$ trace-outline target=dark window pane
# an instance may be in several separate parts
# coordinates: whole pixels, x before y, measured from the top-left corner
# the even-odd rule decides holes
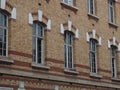
[[[4,26],[7,26],[7,17],[8,16],[4,15]]]
[[[0,42],[0,47],[2,50],[2,42]]]
[[[110,7],[110,11],[111,17],[111,22],[113,22],[113,9],[114,8]]]
[[[6,43],[2,44],[4,45],[3,48],[4,49],[6,49]]]
[[[3,35],[3,29],[0,28],[0,35]]]
[[[6,56],[6,50],[3,50],[3,55]]]
[[[2,55],[2,49],[0,47],[0,55]]]
[[[6,28],[4,31],[4,35],[6,36],[7,35]]]
[[[41,58],[38,58],[38,63],[42,63],[41,60]]]
[[[66,53],[67,55],[67,48],[65,44],[64,46],[64,55],[65,63],[65,67],[67,67],[67,58]]]
[[[2,42],[2,36],[0,36],[0,42]]]
[[[33,24],[33,35],[36,35],[36,24]]]
[[[41,52],[42,41],[39,37],[37,42],[38,46],[38,52]]]
[[[42,59],[41,55],[41,52],[38,52],[38,63],[41,63],[41,57]]]
[[[90,13],[93,14],[94,12],[93,4],[93,0],[90,0]]]
[[[3,26],[3,15],[0,11],[0,26]]]
[[[39,37],[37,42],[38,48],[38,63],[41,63],[42,54],[41,56],[42,49],[42,45],[41,47],[42,44],[42,41]]]
[[[69,64],[69,68],[72,68],[72,47],[70,47],[68,48],[69,52],[68,55],[69,53],[68,57],[69,55],[69,59],[67,60],[69,60],[68,64],[69,62],[68,66]]]
[[[33,41],[33,49],[36,49],[36,38],[34,36]]]

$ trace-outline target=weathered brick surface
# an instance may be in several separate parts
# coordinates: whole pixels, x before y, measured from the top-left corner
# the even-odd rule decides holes
[[[108,24],[108,0],[97,0],[96,7],[97,14],[96,15],[100,18],[97,20],[92,18],[88,16],[88,6],[87,8],[88,3],[87,0],[76,0],[76,6],[79,10],[74,12],[74,11],[69,8],[65,8],[64,6],[60,4],[60,0],[7,0],[7,2],[10,6],[6,5],[6,11],[11,12],[11,8],[16,7],[17,11],[17,18],[16,20],[10,19],[9,22],[9,46],[8,48],[10,52],[9,53],[9,57],[14,60],[19,61],[24,63],[25,62],[30,64],[32,61],[32,27],[33,26],[28,23],[28,14],[31,13],[35,13],[39,11],[37,10],[41,10],[43,11],[43,15],[47,17],[47,19],[51,19],[52,23],[51,25],[52,29],[50,31],[46,31],[45,34],[45,51],[46,65],[51,67],[53,68],[48,71],[44,72],[60,75],[67,77],[65,73],[64,72],[64,37],[60,32],[60,25],[61,23],[65,23],[69,20],[72,21],[73,25],[77,28],[79,29],[79,38],[74,40],[74,62],[76,70],[81,74],[74,76],[72,77],[75,77],[82,78],[91,80],[92,78],[89,77],[90,70],[89,53],[89,44],[86,40],[86,32],[93,31],[91,30],[95,29],[97,34],[102,38],[102,45],[98,47],[98,67],[99,71],[98,73],[103,76],[103,79],[101,79],[101,83],[103,81],[108,82],[112,82],[111,79],[111,69],[110,54],[110,50],[107,45],[107,41],[113,37],[114,35],[119,43],[120,43],[120,17],[119,13],[120,5],[119,1],[115,3],[115,15],[116,23],[118,26],[118,28],[113,27]],[[66,86],[68,85],[62,86],[61,84],[60,89],[61,90],[113,90],[115,89],[101,88],[103,87],[98,88],[93,86],[88,87],[84,89],[85,86],[76,87],[71,85]],[[50,89],[49,90],[53,89],[54,85],[50,86],[46,84],[39,84],[42,85],[38,87],[33,84],[33,85],[26,82],[26,86],[29,90],[29,86],[30,84],[30,88],[36,88],[35,90],[38,88],[42,88],[46,90]],[[18,68],[27,70],[40,71],[37,69],[33,69],[30,65],[26,66],[21,64],[17,67],[15,64],[6,67],[13,68]],[[117,64],[118,76],[120,79],[120,52],[118,52],[117,55]],[[12,81],[8,82],[0,79],[0,85],[11,85]],[[38,15],[35,15],[34,18],[37,19]],[[47,60],[48,59],[53,59],[53,61]],[[46,25],[46,21],[44,19],[45,23]],[[15,86],[19,86],[17,85],[12,85]],[[18,84],[18,80],[17,83],[15,84]],[[115,82],[118,83],[119,85],[119,82]],[[67,16],[70,15],[70,17]]]

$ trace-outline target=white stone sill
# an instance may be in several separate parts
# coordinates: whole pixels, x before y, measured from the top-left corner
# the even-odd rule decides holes
[[[0,62],[6,64],[13,64],[15,62],[9,58],[4,56],[0,56]]]
[[[98,78],[99,79],[103,78],[103,76],[99,75],[96,73],[90,73],[90,77],[94,78]]]
[[[49,70],[50,68],[51,67],[40,64],[32,62],[31,65],[33,68],[37,68],[42,69]]]
[[[65,68],[64,71],[64,72],[68,74],[72,74],[76,75],[80,73],[74,69]]]
[[[88,16],[94,19],[99,20],[99,17],[95,15],[88,13]]]
[[[70,5],[66,3],[63,2],[63,1],[59,2],[63,5],[68,6],[68,7],[77,11],[78,11],[78,8],[72,5]]]

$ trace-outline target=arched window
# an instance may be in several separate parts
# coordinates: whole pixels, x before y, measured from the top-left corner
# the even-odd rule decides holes
[[[38,64],[43,64],[44,62],[44,25],[41,23],[37,21],[33,22],[33,62],[37,63]]]

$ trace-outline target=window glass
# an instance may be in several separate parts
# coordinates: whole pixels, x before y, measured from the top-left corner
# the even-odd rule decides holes
[[[66,31],[64,35],[64,51],[65,63],[65,67],[68,68],[73,68],[73,45],[72,47],[73,39],[73,34],[71,32],[67,31]]]
[[[93,39],[90,39],[90,56],[91,70],[92,73],[97,73],[97,60],[96,62],[97,54],[97,50],[96,49],[97,45],[97,41]]]
[[[44,50],[43,52],[44,48],[44,27],[41,23],[37,22],[34,22],[33,27],[33,61],[36,63],[43,64],[43,58],[44,60],[43,54],[44,56]]]
[[[8,29],[7,25],[8,21],[8,17],[4,12],[0,11],[0,55],[3,56],[7,56],[7,49],[6,51],[7,47],[7,29]]]

